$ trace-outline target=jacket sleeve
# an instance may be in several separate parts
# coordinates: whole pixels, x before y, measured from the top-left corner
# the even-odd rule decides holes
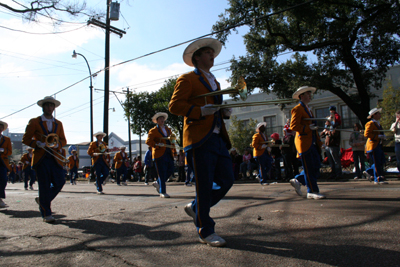
[[[58,122],[60,126],[58,137],[59,135],[59,143],[61,149],[63,147],[66,146],[67,142],[64,131],[62,123],[59,120]]]
[[[378,134],[378,132],[374,132],[375,127],[373,127],[373,122],[371,121],[367,123],[365,129],[364,135],[366,138],[370,138],[370,139],[374,140],[375,138]]]
[[[95,142],[91,142],[87,151],[87,154],[92,157],[93,157],[94,150],[95,150],[94,146]]]
[[[178,78],[175,87],[171,100],[169,103],[169,111],[173,114],[187,117],[193,119],[201,119],[201,107],[192,104],[188,102],[191,97],[193,92],[193,85],[190,79],[187,75],[183,75]]]
[[[22,143],[30,147],[34,148],[38,147],[36,145],[36,140],[34,140],[35,132],[35,119],[31,119],[28,124],[26,128],[25,132],[22,139]]]
[[[304,115],[303,117],[301,110],[300,111],[300,106],[296,106],[296,107],[292,109],[291,114],[292,115],[290,127],[291,129],[301,135],[310,133],[312,131],[309,127],[310,124],[312,124],[308,121],[303,120]]]

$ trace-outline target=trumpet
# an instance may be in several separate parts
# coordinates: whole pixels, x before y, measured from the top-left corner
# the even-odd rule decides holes
[[[175,134],[174,133],[170,133],[172,134],[168,137],[162,137],[158,139],[163,140],[168,140],[172,143],[170,144],[176,144],[176,139],[177,139]]]
[[[36,132],[37,133],[43,137],[44,137],[44,140],[45,146],[40,148],[44,149],[47,153],[48,153],[65,164],[66,163],[70,161],[64,156],[60,153],[56,151],[55,150],[59,143],[59,137],[57,134],[53,133],[46,135]]]
[[[245,81],[243,77],[240,77],[235,87],[233,87],[221,90],[208,93],[196,96],[193,97],[188,100],[190,100],[202,97],[212,96],[224,94],[238,94],[239,96],[243,101],[247,99],[247,86]]]
[[[252,102],[239,103],[223,104],[218,105],[218,104],[207,106],[210,108],[220,107],[221,108],[230,108],[245,107],[250,106],[269,105],[288,104],[290,104],[295,102],[298,100],[292,99],[281,99],[277,100],[268,100]]]

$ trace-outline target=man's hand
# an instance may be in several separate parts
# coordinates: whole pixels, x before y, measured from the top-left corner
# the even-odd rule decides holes
[[[37,141],[36,144],[38,147],[43,148],[47,145],[43,142],[39,141]]]
[[[215,105],[211,104],[207,104],[207,105],[201,107],[201,115],[203,116],[212,115],[220,109],[220,107],[212,107]]]
[[[233,109],[232,111],[232,108],[223,108],[222,111],[224,117],[230,117],[232,113]]]
[[[317,130],[318,128],[319,127],[314,124],[310,124],[309,127],[311,130]]]

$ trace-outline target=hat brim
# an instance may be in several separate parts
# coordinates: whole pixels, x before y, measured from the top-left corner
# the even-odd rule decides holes
[[[267,124],[266,122],[261,122],[263,123],[259,123],[256,127],[256,131],[257,129],[258,131],[261,126],[265,126],[266,128]]]
[[[44,99],[40,100],[37,102],[38,106],[43,107],[44,104],[47,103],[53,103],[55,106],[56,107],[60,106],[61,102],[57,100],[53,99]]]
[[[108,135],[103,132],[98,132],[92,135],[95,137],[99,135],[102,135],[102,137],[106,137],[104,136]]]
[[[8,124],[6,122],[2,121],[0,121],[0,125],[1,123],[4,127],[3,131],[4,131],[8,128]]]
[[[300,95],[308,91],[312,91],[310,92],[315,93],[316,89],[315,87],[304,86],[299,88],[296,90],[297,91],[293,93],[292,98],[295,99],[299,99],[299,95]]]
[[[157,124],[157,118],[160,117],[164,117],[164,120],[167,120],[168,118],[168,114],[163,112],[158,112],[160,113],[156,113],[152,118],[152,122],[156,124]]]
[[[195,41],[188,45],[183,54],[183,61],[189,66],[193,67],[192,59],[193,53],[200,49],[201,48],[205,47],[209,47],[213,49],[214,51],[214,58],[216,58],[219,54],[221,52],[222,46],[221,41],[220,43],[217,39],[211,38],[204,38]]]
[[[382,108],[378,108],[380,109],[375,110],[373,113],[368,116],[367,115],[367,119],[371,119],[373,115],[377,113],[382,111]]]

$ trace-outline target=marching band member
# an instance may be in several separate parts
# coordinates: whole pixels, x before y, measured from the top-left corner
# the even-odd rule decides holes
[[[33,190],[33,183],[34,185],[36,179],[36,175],[35,171],[32,167],[33,150],[35,150],[33,148],[29,147],[27,149],[28,153],[23,154],[21,158],[21,162],[23,163],[23,167],[22,168],[24,175],[24,186],[25,190],[28,190],[28,179],[29,181],[29,189],[32,190]]]
[[[374,184],[388,184],[384,179],[384,170],[385,158],[384,153],[382,147],[382,140],[386,137],[383,132],[376,131],[378,130],[383,130],[379,122],[381,115],[382,108],[373,108],[369,113],[368,119],[372,119],[365,126],[364,136],[367,138],[366,151],[374,163],[363,173],[367,178],[371,177],[373,172],[374,180]]]
[[[322,199],[326,197],[319,193],[319,189],[317,183],[317,179],[320,174],[321,156],[319,151],[322,144],[317,129],[316,122],[314,121],[302,120],[305,118],[313,118],[313,114],[308,105],[312,98],[312,94],[317,90],[314,87],[302,86],[291,96],[295,99],[299,99],[300,103],[291,110],[291,115],[292,115],[290,127],[295,133],[296,131],[295,144],[298,154],[301,159],[303,167],[303,171],[293,179],[290,180],[291,185],[295,188],[297,194],[301,196],[302,194],[301,189],[301,185],[307,185],[307,199]]]
[[[268,185],[267,178],[268,180],[268,174],[272,166],[272,159],[268,152],[272,149],[265,143],[268,139],[263,132],[265,132],[267,123],[262,121],[262,123],[258,123],[256,128],[256,132],[253,136],[252,141],[253,152],[253,156],[259,166],[259,170],[260,180],[261,185]]]
[[[212,104],[222,104],[222,95],[193,98],[200,95],[221,89],[210,69],[214,64],[214,58],[220,53],[222,45],[218,40],[211,38],[205,38],[192,42],[185,50],[183,56],[184,61],[187,65],[195,67],[194,71],[183,75],[178,78],[173,95],[169,104],[170,112],[177,115],[184,116],[183,143],[189,166],[193,169],[196,182],[196,197],[194,201],[185,206],[185,211],[195,222],[200,242],[212,246],[226,246],[226,241],[215,233],[215,221],[209,216],[210,208],[219,202],[230,189],[234,181],[234,175],[228,149],[232,147],[222,118],[229,118],[232,109],[221,109],[217,107],[212,107]],[[214,181],[220,187],[217,191],[212,189]]]
[[[52,97],[48,96],[37,102],[38,106],[42,107],[43,115],[30,120],[26,128],[22,141],[26,145],[35,148],[32,161],[32,168],[36,170],[39,189],[39,197],[35,199],[38,204],[44,222],[51,223],[55,221],[51,209],[51,202],[61,190],[65,183],[65,178],[63,175],[63,166],[64,162],[62,158],[55,149],[59,150],[66,145],[66,139],[61,121],[55,119],[52,115],[56,107],[57,107],[62,103]],[[51,148],[46,145],[46,139],[49,134],[56,134],[58,137],[58,142]]]
[[[13,185],[15,183],[16,175],[16,163],[13,161],[11,161],[10,164],[9,180]]]
[[[171,197],[166,193],[166,182],[169,177],[173,174],[174,170],[174,157],[177,151],[173,148],[167,147],[164,145],[171,145],[171,142],[167,138],[172,134],[171,130],[164,124],[168,117],[168,114],[160,112],[157,112],[152,118],[153,123],[158,124],[150,130],[146,142],[148,146],[152,147],[152,157],[155,164],[158,176],[157,181],[153,182],[153,185],[162,198],[167,198]]]
[[[70,177],[70,181],[71,185],[76,185],[76,180],[78,176],[79,158],[77,155],[77,152],[74,148],[71,152],[72,152],[72,155],[68,157],[68,165]]]
[[[88,155],[92,157],[92,167],[96,173],[96,180],[97,194],[104,194],[102,186],[105,180],[109,174],[109,167],[106,153],[107,149],[106,143],[101,140],[107,135],[102,132],[98,132],[92,135],[96,137],[97,141],[91,142],[87,151]]]
[[[5,193],[5,187],[6,189],[8,179],[7,174],[11,169],[8,158],[12,153],[12,147],[10,138],[3,135],[2,136],[2,132],[6,130],[8,128],[8,124],[4,121],[0,121],[0,208],[4,208],[8,206],[1,200],[6,198]]]
[[[116,176],[117,185],[121,186],[120,181],[120,176],[123,175],[122,183],[125,187],[127,185],[126,181],[127,177],[127,168],[125,163],[127,160],[127,155],[125,152],[126,147],[125,146],[121,146],[120,149],[122,151],[117,152],[114,157],[115,167],[117,173]]]

